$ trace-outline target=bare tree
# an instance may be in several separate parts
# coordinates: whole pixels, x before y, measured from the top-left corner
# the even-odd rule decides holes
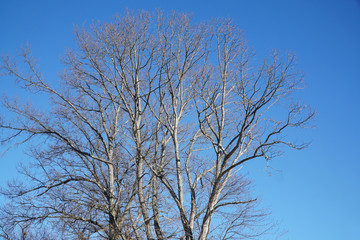
[[[1,63],[1,71],[16,78],[19,85],[29,91],[47,95],[51,101],[50,109],[42,109],[4,97],[3,104],[16,118],[1,119],[0,126],[4,133],[1,137],[2,143],[27,144],[32,161],[29,166],[23,166],[21,172],[29,181],[21,183],[13,182],[1,192],[11,199],[11,204],[2,209],[1,215],[7,224],[3,229],[27,223],[41,224],[50,228],[55,226],[63,232],[63,238],[94,239],[237,239],[257,236],[262,230],[253,230],[263,219],[264,213],[255,210],[256,200],[252,195],[249,182],[240,174],[245,162],[263,157],[267,162],[279,155],[282,145],[301,150],[306,145],[297,145],[283,133],[291,127],[305,127],[314,114],[306,105],[294,104],[291,98],[293,92],[301,87],[301,75],[296,69],[293,55],[281,56],[277,51],[257,67],[253,60],[253,53],[246,44],[240,30],[228,19],[216,19],[210,22],[194,23],[187,14],[157,12],[153,13],[129,11],[106,24],[93,24],[88,28],[76,30],[77,50],[69,50],[64,57],[65,70],[58,86],[44,80],[28,47],[21,50],[19,58],[25,63],[23,67],[11,56],[3,56]]]

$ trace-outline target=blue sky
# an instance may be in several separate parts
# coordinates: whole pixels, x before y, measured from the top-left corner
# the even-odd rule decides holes
[[[4,1],[0,2],[0,53],[15,53],[19,46],[30,43],[36,56],[40,59],[41,68],[50,81],[56,81],[56,73],[62,69],[59,59],[66,48],[74,46],[73,37],[73,26],[91,23],[94,20],[109,21],[114,14],[123,12],[124,8],[153,10],[159,8],[166,10],[174,9],[180,11],[193,12],[195,20],[204,20],[219,16],[229,16],[242,28],[249,43],[256,50],[258,59],[264,58],[272,49],[295,52],[298,58],[298,66],[304,72],[307,88],[300,93],[302,99],[317,111],[316,128],[295,133],[294,137],[307,141],[312,141],[312,145],[304,151],[286,152],[283,157],[277,159],[271,165],[280,171],[272,171],[272,176],[261,170],[265,165],[264,161],[251,164],[246,167],[250,177],[254,178],[257,192],[262,195],[263,206],[267,207],[273,212],[272,217],[279,221],[280,228],[289,231],[280,239],[303,240],[322,239],[327,240],[360,239],[360,157],[357,153],[360,131],[359,123],[360,113],[360,0],[236,0],[208,1],[124,0],[110,1],[76,0],[33,1]],[[0,159],[0,184],[4,184],[15,172],[15,162],[26,157],[17,149],[8,153]],[[0,91],[9,94],[22,94],[9,79],[1,79]]]

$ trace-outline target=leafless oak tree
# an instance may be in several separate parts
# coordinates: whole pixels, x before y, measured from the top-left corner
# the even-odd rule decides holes
[[[282,145],[301,150],[306,145],[297,145],[283,134],[290,128],[305,127],[314,114],[307,106],[292,102],[291,94],[301,86],[301,75],[296,69],[293,55],[282,56],[277,51],[257,66],[253,59],[254,55],[244,41],[242,32],[228,19],[215,19],[210,22],[194,23],[187,14],[157,12],[153,13],[129,11],[106,24],[96,24],[76,31],[77,50],[68,50],[63,60],[65,67],[58,85],[44,79],[28,47],[22,49],[17,58],[2,56],[1,73],[13,76],[20,86],[32,93],[42,93],[49,97],[51,107],[44,109],[4,97],[3,104],[13,118],[2,116],[0,122],[1,142],[10,145],[27,144],[32,162],[21,169],[21,173],[26,177],[24,182],[12,182],[1,192],[11,200],[1,211],[1,226],[5,237],[9,229],[32,223],[63,233],[59,239],[212,239],[237,239],[250,237],[263,232],[252,231],[265,216],[255,210],[256,199],[252,195],[249,183],[240,172],[245,162],[264,157],[267,162],[279,155]]]

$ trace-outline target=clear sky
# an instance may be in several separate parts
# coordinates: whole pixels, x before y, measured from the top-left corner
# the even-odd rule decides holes
[[[73,26],[90,23],[94,20],[108,21],[115,13],[122,13],[125,8],[153,10],[157,8],[190,12],[194,13],[195,20],[204,20],[219,16],[229,16],[244,30],[246,38],[251,46],[256,50],[258,59],[264,57],[273,49],[288,50],[297,53],[299,67],[305,74],[305,81],[307,88],[301,92],[302,99],[317,111],[316,128],[304,131],[294,136],[306,141],[312,141],[312,145],[304,151],[288,152],[282,157],[273,162],[272,166],[281,171],[272,171],[272,176],[261,170],[266,164],[262,161],[248,166],[249,175],[254,178],[257,192],[262,195],[263,206],[267,207],[273,212],[272,217],[278,221],[281,229],[289,231],[280,239],[303,240],[355,240],[360,238],[360,156],[355,149],[359,149],[360,119],[360,1],[350,0],[194,0],[171,1],[167,0],[104,0],[100,1],[88,0],[78,0],[26,1],[14,0],[10,1],[0,0],[0,53],[14,53],[19,46],[30,43],[36,56],[40,59],[40,65],[47,78],[56,82],[56,72],[62,69],[59,59],[66,47],[73,47]],[[27,158],[17,149],[0,158],[0,184],[4,184],[15,172],[14,164],[18,159]],[[9,94],[21,94],[8,79],[0,79],[0,91]]]

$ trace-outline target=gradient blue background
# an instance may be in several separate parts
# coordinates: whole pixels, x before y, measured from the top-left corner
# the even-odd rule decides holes
[[[254,180],[257,192],[262,195],[262,206],[267,207],[273,212],[272,217],[278,221],[281,230],[289,230],[279,239],[304,240],[360,240],[360,164],[359,148],[360,122],[360,2],[353,0],[238,0],[206,1],[132,0],[103,1],[83,0],[24,1],[14,0],[10,1],[0,0],[0,53],[15,53],[19,46],[29,42],[40,61],[41,69],[50,81],[57,81],[56,73],[62,69],[59,59],[66,47],[74,47],[73,36],[73,26],[91,23],[94,20],[109,21],[115,13],[122,13],[125,8],[154,10],[155,8],[192,12],[196,20],[204,20],[219,16],[230,16],[242,28],[249,43],[256,51],[259,59],[266,56],[271,49],[289,50],[297,54],[299,67],[305,74],[306,89],[301,92],[301,98],[317,110],[316,128],[303,131],[293,136],[306,141],[311,140],[312,144],[307,150],[286,152],[284,156],[273,162],[272,166],[280,171],[272,171],[271,176],[263,170],[265,162],[252,163],[245,169]],[[9,152],[0,159],[0,185],[4,185],[7,179],[15,175],[15,163],[22,159],[26,160],[26,155],[21,154],[21,147]],[[8,78],[0,80],[0,92],[10,94],[22,94]]]

